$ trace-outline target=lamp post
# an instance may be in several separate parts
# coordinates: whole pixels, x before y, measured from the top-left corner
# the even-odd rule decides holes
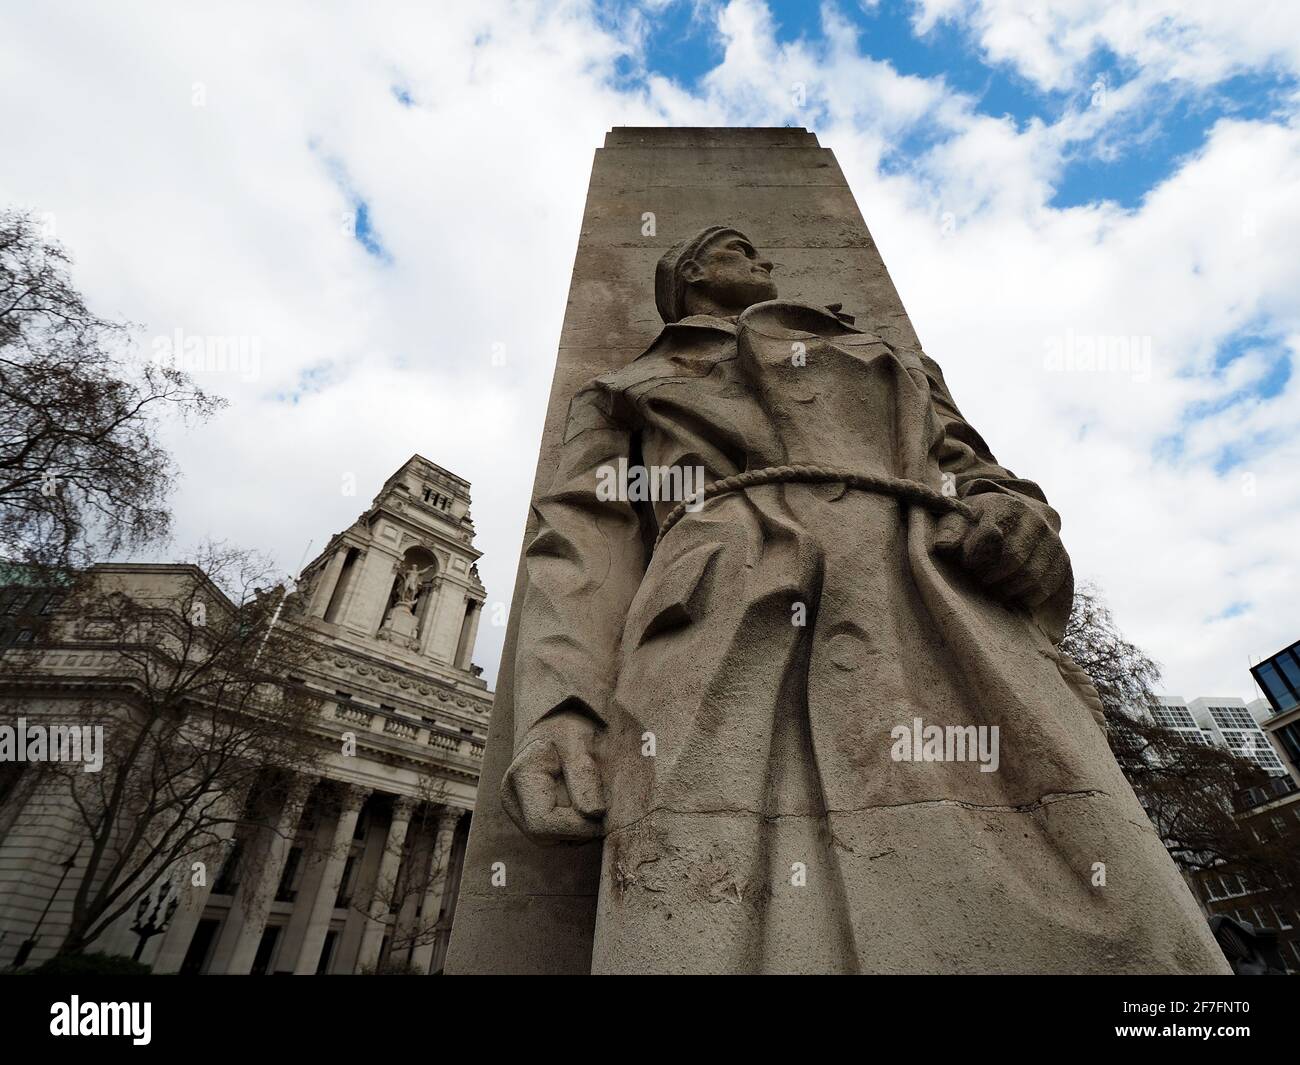
[[[12,966],[15,970],[21,968],[25,963],[38,942],[40,929],[54,901],[57,897],[68,875],[75,866],[83,841],[79,841],[77,846],[72,855],[61,864],[62,873],[36,924],[33,929],[30,937],[21,943],[17,952]]]
[[[141,897],[131,929],[139,937],[138,942],[132,957],[134,961],[139,961],[150,938],[166,930],[179,904],[179,894],[172,895],[174,885],[171,879],[163,880],[155,901],[149,892]]]

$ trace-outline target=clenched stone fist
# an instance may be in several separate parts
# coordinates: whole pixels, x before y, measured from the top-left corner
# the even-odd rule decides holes
[[[576,712],[562,711],[541,719],[527,734],[525,742],[504,775],[500,794],[507,814],[526,835],[541,843],[590,840],[602,836],[605,806],[601,776],[590,749],[597,725],[589,718]]]
[[[1044,516],[1018,498],[998,493],[984,493],[964,500],[978,513],[978,522],[972,525],[958,514],[946,515],[936,526],[934,552],[955,558],[982,583],[991,594],[1004,601],[1036,607],[1052,597],[1071,574],[1069,557],[1060,538]]]

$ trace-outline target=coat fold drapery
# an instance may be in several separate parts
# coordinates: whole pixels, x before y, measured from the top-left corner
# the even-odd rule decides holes
[[[677,501],[603,498],[595,491],[603,469],[623,464],[703,470],[705,482],[782,464],[833,466],[918,482],[968,501],[993,492],[1061,527],[1040,488],[1003,468],[954,404],[937,365],[812,307],[776,300],[754,305],[733,321],[697,315],[672,325],[634,362],[595,381],[573,398],[553,488],[538,502],[515,665],[516,748],[549,713],[574,709],[598,722],[596,749],[608,805],[593,963],[595,971],[907,971],[1220,972],[1226,967],[1198,910],[1108,751],[1086,684],[1062,671],[1056,646],[1070,608],[1070,582],[1032,611],[999,602],[953,560],[935,556],[936,517],[889,495],[828,484],[770,484],[724,494],[685,514],[654,548],[655,533]],[[999,739],[998,763],[898,758],[894,735],[917,722]]]

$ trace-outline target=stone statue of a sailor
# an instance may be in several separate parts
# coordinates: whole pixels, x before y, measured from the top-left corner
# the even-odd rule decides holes
[[[740,231],[712,225],[664,255],[654,280],[664,331],[637,360],[592,382],[572,400],[555,483],[538,504],[515,665],[515,756],[501,787],[507,813],[535,841],[605,839],[591,968],[595,972],[1227,972],[1210,932],[1105,744],[1095,692],[1056,648],[1071,604],[1072,575],[1056,515],[1037,486],[1001,467],[952,401],[937,364],[921,353],[893,347],[831,310],[778,300],[770,265]],[[597,478],[620,462],[652,469],[702,467],[709,489],[687,509],[677,501],[598,498]]]

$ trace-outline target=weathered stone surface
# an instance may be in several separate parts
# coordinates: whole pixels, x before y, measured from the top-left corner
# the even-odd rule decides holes
[[[596,160],[564,329],[456,926],[448,971],[750,972],[1223,972],[1227,967],[1193,901],[1111,757],[1097,719],[1097,694],[1057,649],[1073,586],[1058,519],[1038,487],[1001,466],[955,407],[938,367],[924,355],[833,159],[802,131],[615,130]],[[607,470],[639,464],[663,470],[699,469],[715,494],[682,511],[683,494],[645,501],[595,490]],[[633,181],[659,206],[640,246],[612,219],[638,220]],[[729,189],[728,212],[701,229],[700,187]],[[799,217],[811,232],[798,246],[770,249],[763,237]],[[938,727],[938,757],[898,746]]]

